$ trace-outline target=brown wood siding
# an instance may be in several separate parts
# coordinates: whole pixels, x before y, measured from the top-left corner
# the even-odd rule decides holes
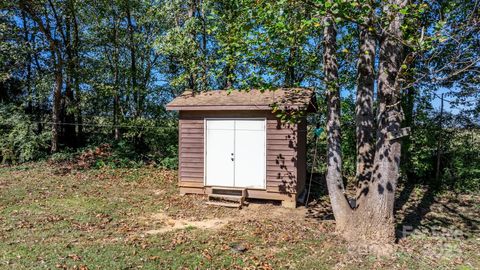
[[[183,117],[184,113],[180,111],[179,124],[179,175],[180,185],[185,186],[190,186],[194,183],[197,185],[203,185],[204,163],[204,139],[203,141],[204,133],[204,124],[203,119],[186,119]]]
[[[297,140],[298,148],[297,152],[298,156],[297,177],[297,193],[300,194],[304,190],[306,183],[306,175],[307,165],[306,167],[307,159],[306,153],[307,141],[307,123],[304,117],[298,125],[298,136]]]
[[[267,191],[271,192],[290,193],[296,193],[297,163],[297,126],[290,124],[283,124],[275,118],[267,120]]]
[[[296,125],[282,125],[273,114],[268,111],[181,111],[179,117],[179,159],[179,174],[180,186],[184,186],[188,187],[199,184],[203,185],[204,167],[204,118],[249,118],[265,117],[267,120],[266,132],[267,140],[267,177],[266,190],[269,192],[282,193],[296,193],[297,175],[301,169],[298,165],[297,154],[298,147],[297,142],[297,138],[298,134]]]

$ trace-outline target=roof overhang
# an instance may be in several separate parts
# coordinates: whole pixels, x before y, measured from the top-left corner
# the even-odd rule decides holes
[[[275,108],[281,110],[304,110],[308,112],[317,112],[316,104],[316,97],[313,89],[305,88],[304,91],[308,93],[306,97],[304,93],[302,96],[303,103],[291,102],[290,104],[289,99],[282,99],[281,95],[277,96],[274,102],[268,102],[272,104],[264,104],[267,102],[257,102],[257,104],[237,104],[241,102],[234,102],[236,101],[234,96],[229,97],[230,94],[224,95],[220,95],[218,99],[207,100],[207,104],[196,104],[195,102],[196,96],[204,96],[211,92],[197,94],[193,94],[189,91],[186,91],[181,95],[166,105],[166,109],[170,111],[235,111],[250,110],[271,111]],[[236,96],[241,95],[248,95],[249,91],[245,91],[244,94],[235,93]],[[287,92],[283,89],[277,93],[280,93]],[[185,102],[185,99],[189,99],[191,102]],[[277,90],[272,90],[274,94]],[[219,92],[214,93],[218,96]],[[215,90],[218,91],[227,91],[223,90]],[[223,103],[221,104],[215,104],[217,103]]]
[[[166,105],[166,109],[170,111],[182,111],[180,110],[189,111],[196,111],[219,110],[272,110],[273,108],[272,106],[258,105],[207,105],[185,106],[172,106]],[[281,106],[278,108],[282,110],[289,109],[295,109],[305,110],[304,106],[292,106],[284,107],[286,106]]]

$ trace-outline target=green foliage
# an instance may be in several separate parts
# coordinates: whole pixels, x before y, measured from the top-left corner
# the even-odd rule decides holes
[[[62,151],[54,153],[53,153],[49,156],[49,160],[54,163],[74,162],[77,156],[78,155],[84,150],[82,149],[77,150],[69,149],[62,149]]]
[[[348,97],[341,101],[341,108],[342,112],[341,117],[342,139],[342,147],[343,167],[344,173],[346,177],[351,177],[355,176],[356,172],[356,140],[355,109],[355,102],[352,97]]]
[[[415,179],[408,179],[411,181],[429,184],[438,189],[448,189],[458,191],[480,191],[480,134],[478,129],[447,129],[441,130],[434,126],[427,126],[423,125],[415,128],[411,138],[412,142],[409,149],[410,161],[405,169],[409,176]],[[435,182],[437,161],[437,149],[440,139],[441,141],[440,178]]]
[[[171,168],[176,168],[178,161],[177,155],[178,133],[177,120],[161,121],[154,121],[146,119],[137,118],[123,124],[127,127],[120,141],[114,144],[114,156],[121,158],[128,158],[132,160],[152,162],[161,166]]]
[[[461,191],[480,191],[480,129],[466,130],[448,131],[448,132],[453,133],[451,140],[446,140],[446,147],[442,161],[444,169],[442,177],[442,185],[446,187],[452,187],[456,190]]]
[[[379,1],[311,0],[307,1],[271,0],[192,0],[154,1],[132,0],[66,1],[53,0],[49,1],[5,1],[0,17],[0,103],[0,157],[3,162],[16,163],[38,159],[48,155],[49,134],[51,125],[56,61],[50,47],[48,34],[40,29],[39,22],[48,23],[49,34],[54,38],[63,59],[60,113],[60,152],[51,156],[52,161],[71,162],[83,154],[105,144],[110,146],[109,155],[96,157],[94,166],[133,167],[148,163],[175,169],[178,164],[176,115],[165,111],[164,105],[187,88],[199,91],[222,88],[271,90],[279,87],[302,86],[316,87],[321,112],[309,116],[309,124],[325,128],[324,79],[322,72],[323,17],[327,14],[334,16],[337,30],[337,54],[342,101],[342,141],[343,169],[345,176],[352,177],[355,171],[355,115],[353,98],[355,90],[359,52],[359,28],[371,19],[368,28],[378,39],[392,18],[383,14],[385,9],[395,10],[405,17],[402,28],[406,59],[402,64],[399,80],[413,102],[404,108],[413,133],[405,142],[402,157],[403,171],[410,181],[430,183],[435,176],[438,137],[443,138],[441,182],[436,184],[457,189],[478,189],[478,146],[464,134],[466,128],[478,127],[480,111],[478,29],[478,6],[475,1],[413,1],[402,7]],[[439,128],[437,114],[430,105],[435,99],[432,93],[441,88],[447,92],[451,107],[457,109],[464,120],[445,124],[443,129]],[[316,164],[311,165],[315,141],[311,125],[309,131],[309,164],[317,172],[325,172],[326,137],[324,132],[318,139]],[[273,111],[281,120],[294,122],[304,115],[293,112],[281,112],[274,106]],[[114,140],[115,126],[118,126],[119,138]],[[30,4],[30,13],[22,4]]]
[[[49,132],[45,131],[39,132],[34,128],[35,124],[31,121],[29,116],[20,109],[14,106],[0,104],[0,159],[2,163],[20,163],[44,157],[48,148],[50,136]]]
[[[409,182],[428,184],[433,187],[439,189],[448,189],[458,191],[470,191],[475,192],[480,190],[480,171],[478,170],[480,162],[480,135],[478,127],[470,127],[461,126],[462,117],[455,117],[450,114],[445,114],[441,120],[437,112],[433,111],[430,104],[426,100],[418,102],[418,107],[416,108],[415,123],[412,124],[412,133],[409,137],[404,139],[404,146],[408,148],[404,151],[404,160],[402,166],[403,172],[408,178]],[[437,161],[438,149],[440,152],[439,180],[436,179]],[[440,128],[440,122],[447,126],[446,128]]]
[[[341,103],[342,115],[341,113],[342,133],[342,147],[343,173],[346,178],[351,179],[355,176],[356,170],[356,137],[355,132],[356,128],[355,123],[355,101],[351,98],[345,98]],[[318,106],[320,111],[319,115],[311,116],[308,120],[309,124],[312,128],[308,130],[307,137],[308,146],[307,147],[308,168],[311,172],[322,173],[326,173],[326,165],[327,159],[326,155],[327,151],[327,133],[325,129],[319,136],[315,136],[315,126],[324,127],[326,126],[324,110],[326,110],[325,104],[321,101]],[[317,148],[315,165],[313,163],[313,157],[315,153],[315,143]]]
[[[174,169],[178,167],[178,129],[175,121],[160,122],[143,119],[136,119],[122,125],[122,137],[118,140],[111,140],[109,130],[105,130],[104,133],[98,134],[95,139],[88,142],[89,146],[75,151],[77,157],[88,150],[93,151],[97,148],[103,145],[108,145],[108,149],[106,155],[101,155],[95,158],[95,162],[94,167],[100,168],[105,166],[113,168],[134,167],[138,167],[147,164],[151,164],[165,168]]]

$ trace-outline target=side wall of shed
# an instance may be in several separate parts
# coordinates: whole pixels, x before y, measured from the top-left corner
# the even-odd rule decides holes
[[[305,188],[306,184],[307,160],[306,152],[307,142],[307,125],[306,118],[303,118],[298,125],[297,134],[298,132],[297,141],[298,148],[297,152],[298,156],[297,177],[297,194],[300,194]]]
[[[297,192],[297,176],[303,189],[305,179],[305,164],[304,155],[297,156],[297,150],[305,151],[304,143],[298,144],[298,138],[302,142],[305,133],[301,129],[299,133],[296,125],[283,125],[270,111],[181,111],[179,117],[179,187],[190,188],[204,188],[204,118],[267,118],[267,123],[266,127],[267,145],[267,185],[266,192],[270,193],[289,194],[293,194]]]

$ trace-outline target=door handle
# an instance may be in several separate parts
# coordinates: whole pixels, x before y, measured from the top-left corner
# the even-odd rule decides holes
[[[231,161],[234,161],[234,153],[231,153]]]

